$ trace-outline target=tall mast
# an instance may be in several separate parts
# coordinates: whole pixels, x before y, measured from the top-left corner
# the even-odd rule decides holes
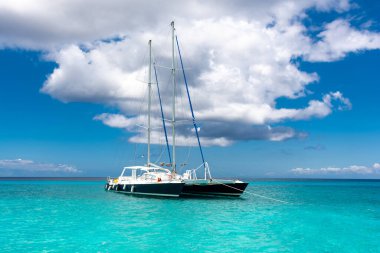
[[[152,52],[151,45],[152,41],[150,39],[148,43],[149,45],[149,62],[148,81],[148,130],[147,128],[148,134],[148,141],[147,160],[147,165],[149,168],[150,164],[150,151],[151,133],[151,89],[152,79],[151,75],[152,59]]]
[[[176,160],[175,133],[175,112],[176,92],[176,88],[175,69],[175,34],[174,21],[171,22],[172,32],[172,77],[173,87],[172,116],[172,137],[173,143],[172,145],[173,149],[172,154],[173,152],[172,169],[172,170],[175,174],[176,170]]]

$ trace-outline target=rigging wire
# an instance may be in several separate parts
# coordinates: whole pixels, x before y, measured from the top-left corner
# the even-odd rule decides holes
[[[166,127],[162,105],[161,97],[160,93],[158,80],[156,68],[154,63],[154,70],[155,76],[157,87],[158,96],[160,105],[161,114],[162,118],[162,122],[164,130],[166,143],[168,154],[170,162],[171,164],[172,162],[171,155],[170,153],[170,149],[168,139]]]
[[[189,102],[189,107],[190,105],[191,112],[194,128],[196,134],[199,147],[203,163],[204,164],[205,162],[203,153],[200,141],[197,124],[196,123],[193,109],[191,101],[186,77],[183,64],[181,53],[178,40],[178,38],[176,35],[176,42],[178,50],[179,57],[182,69],[184,80],[186,86],[186,90]]]
[[[147,97],[148,93],[148,85],[145,89],[144,95],[143,99],[141,99],[137,115],[142,115],[143,107],[146,104],[144,103]],[[138,156],[137,152],[139,151],[140,143],[135,143],[134,148],[134,162],[137,162],[137,160],[146,156],[143,154]]]
[[[160,146],[160,151],[158,157],[154,163],[154,164],[158,164],[158,163],[161,159],[162,156],[164,152],[164,150],[162,146],[162,141],[160,138],[159,143],[160,141],[159,148]]]
[[[183,163],[183,166],[181,166],[181,170],[182,169],[188,165],[189,160],[190,156],[193,146],[189,146],[188,148],[187,157]]]

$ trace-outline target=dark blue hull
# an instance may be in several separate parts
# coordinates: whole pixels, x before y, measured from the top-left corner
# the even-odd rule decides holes
[[[246,188],[248,184],[243,182],[222,183],[210,181],[207,183],[201,183],[197,184],[196,182],[186,183],[182,191],[181,196],[204,196],[235,197],[239,197],[243,193]]]
[[[108,182],[105,186],[105,190],[114,191],[120,193],[130,194],[137,195],[159,196],[168,197],[178,197],[182,191],[185,183],[162,183],[140,184],[121,184],[109,185]]]

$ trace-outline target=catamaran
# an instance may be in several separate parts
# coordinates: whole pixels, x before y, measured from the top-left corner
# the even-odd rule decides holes
[[[157,76],[156,63],[153,64],[156,81],[162,120],[170,164],[162,163],[161,165],[169,165],[171,170],[162,167],[150,162],[151,130],[150,120],[151,114],[152,64],[151,41],[149,41],[149,69],[148,74],[149,78],[148,85],[148,116],[147,139],[148,148],[147,151],[147,164],[143,166],[136,166],[124,167],[121,174],[118,178],[108,178],[105,188],[113,191],[131,194],[141,194],[146,195],[182,197],[189,196],[220,196],[239,197],[246,189],[248,183],[239,180],[221,179],[214,179],[211,175],[210,168],[204,157],[199,134],[199,129],[196,122],[185,72],[184,66],[177,36],[175,33],[174,21],[171,22],[172,56],[172,62],[171,71],[173,91],[172,104],[172,120],[165,119],[163,110]],[[176,76],[176,54],[175,54],[177,48],[179,58],[184,82],[191,114],[191,118],[199,149],[202,160],[202,164],[198,168],[186,170],[183,174],[177,173],[176,152],[176,91],[177,87]],[[170,121],[172,130],[172,150],[170,151],[166,127],[166,121]],[[202,177],[197,177],[197,170],[203,167],[204,172]],[[127,170],[131,171],[131,176],[124,175]]]

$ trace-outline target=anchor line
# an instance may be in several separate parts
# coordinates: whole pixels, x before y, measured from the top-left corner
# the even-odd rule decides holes
[[[269,197],[268,197],[258,194],[253,193],[246,190],[245,191],[228,185],[224,184],[221,182],[214,179],[212,180],[216,182],[217,182],[227,187],[229,187],[236,190],[243,192],[245,192],[254,196],[256,196],[270,200],[279,202],[287,204],[290,204],[290,202],[285,201]]]

